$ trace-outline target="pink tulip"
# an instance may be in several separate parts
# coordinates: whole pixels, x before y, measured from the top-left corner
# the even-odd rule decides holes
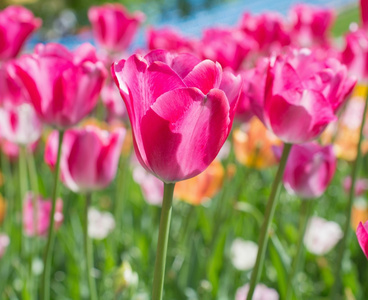
[[[99,45],[109,51],[114,52],[120,52],[126,50],[130,44],[140,25],[145,19],[145,15],[141,12],[135,12],[131,16],[123,5],[116,3],[114,4],[105,4],[101,6],[93,6],[89,8],[88,15],[90,23],[91,21],[93,33]]]
[[[34,201],[32,193],[27,193],[24,203],[23,216],[23,224],[26,235],[31,236],[41,236],[46,237],[50,223],[50,217],[52,205],[51,200],[45,200],[41,197],[39,195],[36,200],[37,206],[37,210],[34,214],[33,200]],[[61,199],[57,199],[55,210],[54,218],[55,224],[55,229],[58,229],[61,225],[64,219],[63,214],[63,203]],[[34,226],[34,218],[36,216],[37,226]]]
[[[341,55],[341,59],[342,63],[346,64],[350,73],[356,76],[360,80],[368,80],[368,30],[362,29],[357,29],[350,32],[345,36],[346,42],[346,46],[344,50]]]
[[[272,12],[268,12],[258,15],[252,15],[246,11],[243,15],[240,21],[239,27],[247,34],[253,38],[258,43],[257,47],[264,55],[268,55],[276,51],[278,52],[281,48],[290,44],[290,35],[286,28],[286,25],[283,20],[283,17],[277,13]]]
[[[337,160],[334,154],[332,146],[323,147],[316,143],[306,143],[308,144],[294,145],[290,152],[284,173],[283,180],[284,185],[290,194],[295,194],[303,199],[316,198],[322,195],[331,181],[335,173]]]
[[[4,61],[13,58],[17,56],[28,37],[36,30],[41,26],[42,22],[40,18],[35,18],[31,11],[21,6],[9,6],[0,12],[0,61]]]
[[[257,47],[256,43],[252,37],[237,29],[227,28],[212,28],[204,31],[203,36],[199,44],[201,56],[205,59],[208,59],[219,62],[223,68],[228,67],[237,72],[241,67],[244,61],[251,52],[251,51]]]
[[[335,15],[333,10],[321,7],[318,7],[300,3],[292,7],[290,11],[290,20],[292,28],[291,36],[298,46],[309,47],[316,44],[319,45],[328,45],[329,31],[333,24],[335,19]]]
[[[111,133],[92,126],[88,126],[83,129],[73,129],[66,131],[62,146],[62,150],[60,166],[61,170],[61,180],[68,188],[75,192],[82,191],[91,191],[105,188],[115,177],[117,170],[119,158],[125,133],[125,128],[117,128]],[[55,167],[57,156],[58,138],[58,134],[55,130],[49,137],[47,141],[45,153],[45,161],[51,168]]]
[[[285,55],[281,55],[271,59],[268,67],[265,84],[264,98],[258,97],[251,99],[253,107],[258,108],[253,111],[275,135],[286,143],[304,143],[318,137],[329,123],[335,120],[337,111],[347,99],[357,80],[347,77],[347,68],[335,59],[318,60],[309,49],[305,49],[291,51]],[[263,83],[256,81],[256,76],[253,85],[260,87]]]
[[[1,148],[3,152],[8,158],[10,161],[14,161],[18,159],[20,148],[19,150],[19,145],[4,139],[2,139],[1,142]],[[27,145],[27,151],[32,152],[33,152],[36,150],[38,143],[38,141],[35,142]]]
[[[9,237],[5,234],[0,234],[0,258],[4,255],[7,248],[10,242],[10,241]]]
[[[368,221],[363,224],[361,221],[359,224],[356,231],[357,238],[361,248],[368,260]]]
[[[61,45],[51,43],[46,45],[40,44],[36,46],[35,53],[30,55],[24,55],[16,62],[15,67],[17,73],[28,93],[32,103],[41,120],[48,124],[61,128],[66,128],[74,125],[91,112],[97,102],[99,94],[106,76],[107,72],[102,63],[96,57],[95,49],[89,44],[83,44],[73,52],[71,52]]]
[[[279,296],[276,290],[269,288],[263,284],[257,284],[252,299],[255,300],[278,300]],[[237,289],[235,297],[235,300],[246,300],[249,290],[249,283]]]
[[[362,178],[360,178],[356,180],[355,187],[355,196],[360,196],[365,192],[368,190],[368,179]],[[351,183],[351,177],[346,177],[343,181],[343,185],[344,191],[348,194],[350,193]]]
[[[199,41],[182,36],[178,31],[177,33],[174,29],[167,27],[158,29],[152,28],[148,29],[147,34],[148,48],[151,50],[158,49],[162,49],[167,50],[171,52],[182,53],[196,53],[198,49],[198,45]]]
[[[104,85],[101,92],[101,99],[107,110],[108,117],[107,115],[107,117],[109,121],[111,121],[115,119],[120,119],[126,116],[126,109],[124,103],[121,98],[120,95],[119,90],[116,86],[113,81],[108,82],[110,83]]]
[[[174,55],[164,50],[155,50],[144,56],[134,55],[127,59],[116,63],[112,67],[112,72],[126,105],[132,128],[136,155],[143,167],[166,183],[188,179],[197,175],[207,168],[216,156],[226,139],[230,131],[241,87],[241,78],[230,74],[223,74],[221,66],[217,63],[208,60],[202,61],[189,54]]]
[[[360,0],[360,4],[361,18],[363,27],[368,28],[368,0]]]

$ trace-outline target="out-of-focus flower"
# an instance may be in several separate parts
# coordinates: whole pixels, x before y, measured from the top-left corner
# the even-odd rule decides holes
[[[144,168],[166,183],[184,180],[195,176],[204,171],[217,155],[230,131],[241,87],[241,79],[231,74],[223,72],[220,65],[209,60],[201,61],[196,57],[189,54],[174,55],[164,50],[155,50],[144,56],[134,55],[113,65],[112,71],[121,94],[126,104],[133,132],[135,151],[138,159]]]
[[[240,238],[236,238],[233,242],[230,249],[231,259],[232,263],[236,269],[246,271],[244,270],[249,270],[253,268],[255,264],[257,256],[258,250],[258,245],[252,241],[247,241]]]
[[[367,221],[363,224],[364,223],[360,222],[356,230],[356,233],[358,241],[363,252],[367,258],[368,260],[368,221]]]
[[[123,5],[116,3],[113,4],[109,3],[101,6],[93,6],[89,8],[88,15],[89,21],[91,22],[94,36],[100,46],[111,52],[118,52],[125,51],[129,46],[140,25],[145,19],[145,15],[140,11],[130,14]]]
[[[8,236],[9,235],[4,234],[0,234],[0,259],[5,253],[6,249],[8,246],[10,242],[10,240]]]
[[[238,71],[241,67],[243,62],[251,51],[257,46],[253,38],[249,36],[240,30],[231,28],[211,28],[204,31],[199,46],[200,52],[203,58],[219,62],[223,68],[229,67],[234,71]]]
[[[142,193],[144,198],[149,204],[156,205],[161,205],[162,203],[164,187],[163,182],[153,175],[149,173],[140,165],[136,165],[133,170],[133,178],[141,187]]]
[[[359,196],[361,195],[368,190],[368,179],[364,178],[358,178],[355,183],[355,196]],[[350,193],[351,183],[351,176],[347,177],[343,180],[343,187],[346,194],[348,194]]]
[[[337,118],[335,114],[345,101],[355,85],[356,80],[348,77],[346,67],[333,58],[321,61],[317,59],[310,50],[306,49],[297,50],[295,48],[288,53],[271,59],[267,73],[266,84],[264,98],[258,103],[253,103],[253,106],[258,107],[254,112],[264,123],[266,127],[282,140],[287,143],[304,143],[312,140],[318,137],[329,123],[333,121]],[[252,101],[260,100],[255,98]]]
[[[244,129],[240,128],[233,131],[234,150],[236,159],[242,164],[246,166],[258,169],[266,168],[276,164],[277,160],[272,147],[281,144],[281,141],[266,128],[259,119],[254,117]]]
[[[61,180],[68,188],[75,192],[82,191],[91,191],[105,188],[115,177],[117,171],[118,163],[125,132],[125,128],[117,128],[111,132],[106,131],[93,126],[86,126],[85,128],[77,129],[71,129],[65,132],[65,137],[62,146],[62,150],[60,166],[61,170]],[[58,132],[54,131],[49,137],[46,144],[45,157],[46,162],[52,169],[55,166],[57,157],[58,139]]]
[[[341,61],[347,66],[350,73],[358,78],[360,81],[368,79],[368,30],[364,29],[354,28],[355,29],[345,35],[346,45],[344,50],[341,55]]]
[[[250,82],[255,79],[252,77],[255,76],[255,69],[252,69],[240,72],[240,76],[241,76],[243,81],[242,88],[239,99],[239,101],[235,115],[235,119],[242,123],[247,122],[251,119],[254,114],[252,110],[252,109],[250,101]]]
[[[340,227],[336,222],[328,221],[320,217],[312,216],[309,221],[304,238],[304,244],[308,251],[314,254],[319,255],[323,255],[330,251],[338,242],[343,236],[343,233]]]
[[[270,55],[274,52],[278,52],[285,46],[290,45],[290,34],[287,29],[284,20],[283,16],[277,13],[272,12],[268,12],[258,15],[253,15],[246,11],[243,15],[240,21],[239,27],[246,33],[252,37],[253,39],[257,41],[259,54],[260,53],[266,56]]]
[[[292,29],[291,33],[293,42],[296,42],[296,45],[302,47],[310,47],[314,45],[319,45],[321,46],[328,45],[329,41],[329,33],[330,29],[333,25],[335,19],[335,15],[333,10],[317,6],[308,5],[308,4],[299,3],[292,7],[289,13],[290,17],[290,21]]]
[[[7,156],[10,161],[14,161],[18,159],[20,150],[19,145],[11,142],[4,139],[3,138],[0,142],[3,153]],[[38,143],[38,141],[34,142],[34,143],[27,145],[26,149],[30,152],[34,152],[36,150]]]
[[[114,218],[112,214],[108,212],[102,212],[92,207],[88,209],[88,234],[90,238],[101,240],[105,238],[112,232],[115,227],[115,222]]]
[[[150,50],[161,49],[167,50],[171,52],[182,53],[191,53],[195,54],[199,50],[198,45],[199,41],[197,40],[188,38],[183,36],[178,32],[173,29],[168,27],[158,29],[152,28],[148,29],[147,33],[148,47]]]
[[[352,207],[351,218],[351,225],[354,230],[358,227],[359,223],[368,220],[368,205],[366,199],[361,197],[359,197],[355,199]]]
[[[6,209],[7,207],[6,202],[0,193],[0,225],[2,224],[6,214]]]
[[[107,110],[108,115],[107,120],[111,121],[115,119],[121,119],[127,115],[127,114],[124,102],[122,100],[120,95],[119,90],[116,86],[113,81],[111,81],[103,86],[101,93],[101,99]]]
[[[51,43],[46,45],[38,44],[35,49],[35,53],[21,56],[15,63],[15,67],[16,73],[22,82],[36,111],[43,122],[61,128],[66,128],[76,124],[89,113],[92,111],[96,104],[104,81],[107,75],[107,72],[102,63],[97,58],[95,50],[93,46],[89,44],[84,44],[80,46],[73,52],[71,52],[61,45]]]
[[[133,287],[137,286],[138,282],[138,273],[134,272],[131,266],[128,261],[123,261],[121,265],[117,270],[114,277],[114,281],[115,293],[119,293],[131,287]]]
[[[202,173],[190,179],[178,182],[175,187],[174,196],[180,199],[193,205],[199,205],[204,202],[215,196],[222,186],[225,171],[222,165],[218,160],[214,160]]]
[[[36,200],[37,206],[36,212],[34,212],[33,202],[34,202],[33,196],[35,197],[32,193],[28,193],[25,198],[24,202],[23,215],[23,224],[24,230],[26,235],[31,236],[43,236],[43,237],[47,235],[50,222],[50,217],[52,206],[51,200],[46,200],[39,196],[36,196]],[[63,203],[61,199],[57,199],[56,204],[54,217],[55,225],[55,229],[58,229],[61,225],[64,219],[63,214]],[[36,227],[33,222],[36,216]]]
[[[30,104],[25,103],[20,105],[12,107],[5,108],[0,108],[0,130],[2,137],[9,141],[13,143],[24,145],[32,144],[37,141],[40,137],[42,133],[42,125],[34,109]]]
[[[368,1],[366,0],[360,0],[360,6],[361,18],[363,27],[368,28]]]
[[[254,300],[278,300],[279,296],[276,290],[271,288],[269,288],[263,284],[257,284],[252,298]],[[241,287],[236,290],[235,300],[246,300],[249,290],[249,283]]]
[[[294,194],[304,199],[316,198],[322,195],[331,181],[335,173],[337,161],[332,146],[320,146],[317,142],[298,145],[294,145],[290,152],[283,176],[283,182],[286,189],[289,193]],[[279,147],[277,151],[280,157],[281,155],[281,150]]]
[[[42,25],[42,20],[34,17],[33,13],[27,9],[21,6],[9,6],[0,12],[0,61],[9,60],[7,59],[15,58],[20,51],[23,45],[29,36]]]

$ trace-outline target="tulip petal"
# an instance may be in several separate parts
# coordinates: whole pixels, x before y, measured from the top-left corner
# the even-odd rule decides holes
[[[160,96],[144,117],[141,124],[142,140],[136,142],[143,145],[147,159],[151,164],[146,163],[151,172],[167,183],[190,178],[202,172],[215,158],[228,134],[229,114],[229,105],[225,93],[220,90],[214,89],[206,96],[199,90],[195,88],[185,88],[167,92]]]
[[[360,222],[356,231],[357,238],[361,248],[368,260],[368,221],[363,224]]]

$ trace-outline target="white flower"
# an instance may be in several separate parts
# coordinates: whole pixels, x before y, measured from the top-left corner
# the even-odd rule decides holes
[[[88,234],[91,238],[98,239],[104,239],[115,227],[115,222],[113,217],[111,213],[107,212],[101,212],[94,208],[90,208],[88,212]]]
[[[252,299],[253,300],[278,300],[279,296],[276,290],[269,288],[263,284],[258,284],[255,289]],[[246,300],[248,294],[249,288],[249,284],[247,284],[241,287],[236,291],[235,300]]]
[[[312,217],[309,221],[305,236],[304,237],[304,243],[308,251],[314,254],[319,255],[323,255],[331,250],[343,236],[343,232],[338,224],[334,222],[325,220],[325,219],[318,217]]]
[[[241,270],[248,270],[253,268],[256,261],[257,254],[258,250],[258,245],[252,241],[246,241],[240,238],[236,238],[232,243],[230,253],[231,251],[231,259],[233,264],[236,269]]]

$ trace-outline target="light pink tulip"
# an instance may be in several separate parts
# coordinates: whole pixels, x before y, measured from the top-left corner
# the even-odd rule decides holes
[[[329,32],[334,23],[335,17],[334,11],[330,9],[300,3],[293,6],[290,11],[290,19],[292,30],[291,34],[293,40],[297,46],[305,47],[309,47],[313,45],[329,45]]]
[[[62,146],[62,150],[60,166],[61,170],[61,180],[68,188],[75,192],[82,191],[91,191],[105,188],[115,177],[123,141],[125,136],[125,128],[118,128],[111,132],[102,130],[93,126],[88,126],[83,129],[72,129],[65,132],[65,137]],[[58,142],[58,134],[55,130],[49,137],[46,145],[45,156],[46,163],[53,169],[56,163]]]
[[[124,6],[118,3],[112,4],[108,3],[101,6],[93,6],[89,8],[88,17],[92,25],[93,33],[99,45],[109,51],[114,52],[120,52],[126,50],[132,41],[140,25],[145,19],[145,15],[141,12],[136,12],[130,15]]]
[[[257,284],[252,299],[255,300],[278,300],[279,296],[276,290],[269,288],[263,284]],[[242,287],[236,290],[235,300],[246,300],[249,290],[249,284],[247,284]]]
[[[73,52],[71,52],[61,45],[52,43],[45,45],[37,45],[34,54],[24,55],[15,63],[16,72],[24,85],[28,93],[32,103],[41,120],[48,124],[61,128],[66,128],[75,125],[83,118],[92,111],[96,104],[102,87],[107,74],[102,62],[98,61],[94,48],[89,44],[84,44],[79,47]]]
[[[0,61],[4,61],[13,58],[17,56],[28,37],[36,30],[41,26],[42,22],[40,18],[35,18],[31,11],[21,6],[9,6],[0,12]]]
[[[161,49],[167,50],[171,52],[182,53],[196,53],[198,50],[198,46],[199,40],[192,39],[185,37],[178,32],[173,29],[169,27],[166,27],[158,29],[153,28],[149,28],[147,32],[147,37],[148,47],[150,50]]]
[[[1,145],[1,148],[3,152],[8,158],[10,161],[14,161],[18,159],[20,148],[19,150],[19,145],[9,141],[5,139],[3,139],[0,141]],[[27,151],[32,152],[33,152],[36,150],[38,143],[38,141],[35,142],[27,145]]]
[[[257,47],[262,55],[268,55],[276,51],[277,52],[285,46],[290,45],[290,35],[283,20],[284,18],[280,14],[272,12],[268,12],[258,15],[252,15],[248,12],[243,14],[243,15],[240,21],[239,27],[247,34],[251,36],[258,43]]]
[[[284,173],[283,180],[284,185],[288,192],[296,195],[304,199],[316,198],[322,195],[333,178],[336,168],[337,160],[333,150],[332,146],[327,146],[323,147],[316,143],[306,143],[308,144],[294,145],[290,152]]]
[[[10,240],[8,236],[9,235],[4,234],[0,234],[0,258],[4,255],[7,248],[10,242]]]
[[[34,215],[33,201],[34,201],[32,193],[27,193],[24,203],[23,216],[23,223],[25,234],[29,236],[47,236],[48,230],[50,223],[50,217],[52,206],[51,200],[46,200],[39,196],[38,195],[36,201],[38,207]],[[61,199],[57,199],[55,210],[54,218],[55,224],[55,229],[58,229],[61,225],[64,219],[63,214],[63,203]],[[33,222],[36,215],[36,219],[37,225],[35,226]]]
[[[368,0],[360,0],[360,6],[361,18],[363,27],[368,28]]]
[[[364,192],[368,191],[368,179],[363,178],[359,178],[356,180],[355,187],[355,196],[361,196]],[[343,186],[346,193],[348,194],[350,193],[351,183],[351,177],[346,177],[343,181]]]
[[[363,224],[364,223],[360,222],[357,228],[356,233],[358,241],[363,252],[367,258],[368,260],[368,221]]]
[[[112,70],[116,83],[125,102],[132,127],[135,151],[138,159],[144,168],[165,182],[175,182],[193,177],[204,171],[217,155],[230,131],[241,87],[241,78],[230,74],[224,76],[220,65],[209,60],[201,61],[197,58],[189,54],[174,55],[164,50],[155,50],[144,56],[134,55],[113,65]]]
[[[118,89],[113,81],[111,81],[103,86],[101,93],[101,99],[107,110],[107,118],[109,121],[113,121],[115,119],[121,119],[128,115],[127,114],[124,102],[122,100]]]
[[[348,33],[345,37],[346,42],[346,46],[344,50],[341,55],[341,61],[347,66],[350,73],[355,76],[360,80],[368,80],[368,30],[362,29],[354,29],[354,30]]]
[[[347,68],[335,59],[318,60],[309,49],[292,50],[286,54],[271,59],[268,67],[265,84],[264,98],[258,97],[251,98],[252,106],[258,108],[253,111],[275,135],[286,143],[304,143],[318,137],[329,123],[335,120],[337,111],[347,99],[357,81],[347,76]],[[253,86],[262,86],[262,82],[254,81]]]
[[[244,61],[251,52],[251,51],[257,47],[255,40],[250,36],[238,29],[228,28],[212,28],[204,31],[203,36],[198,47],[203,59],[208,59],[219,62],[223,68],[229,67],[234,71],[238,71],[241,67]]]

